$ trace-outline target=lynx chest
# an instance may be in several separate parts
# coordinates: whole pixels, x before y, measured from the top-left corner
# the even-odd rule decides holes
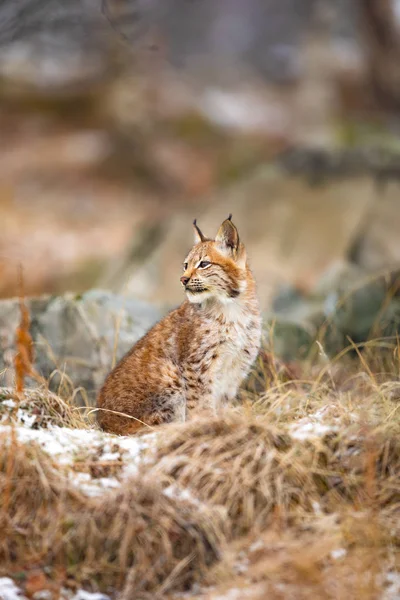
[[[225,399],[232,399],[236,396],[240,383],[247,375],[259,351],[261,329],[259,316],[252,313],[241,312],[238,316],[229,317],[223,322],[218,331],[219,345],[214,355],[214,363],[211,368],[212,376],[212,390],[213,402],[216,406]]]

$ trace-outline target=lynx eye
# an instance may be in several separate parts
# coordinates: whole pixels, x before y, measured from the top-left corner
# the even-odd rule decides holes
[[[201,261],[198,266],[198,268],[202,268],[203,269],[208,267],[212,264],[211,263],[210,261]]]
[[[188,267],[188,263],[186,261],[183,265],[184,272],[185,271],[186,271]]]

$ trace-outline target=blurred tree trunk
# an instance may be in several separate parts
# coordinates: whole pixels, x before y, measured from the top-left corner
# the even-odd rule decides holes
[[[376,101],[381,108],[391,110],[400,110],[400,30],[399,23],[400,17],[394,3],[398,0],[360,0],[360,5],[363,24],[362,32],[365,40],[370,82]]]

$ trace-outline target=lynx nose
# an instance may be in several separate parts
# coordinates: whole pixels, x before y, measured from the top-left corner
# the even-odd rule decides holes
[[[180,279],[180,280],[184,287],[185,286],[186,286],[190,279],[190,277],[184,276],[183,275]]]

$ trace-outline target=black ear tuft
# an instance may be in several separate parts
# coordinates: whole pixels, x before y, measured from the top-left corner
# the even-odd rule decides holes
[[[227,220],[231,221],[232,219],[232,213],[230,213]]]
[[[197,224],[197,219],[194,219],[193,223],[194,231],[194,240],[195,244],[206,241],[206,237],[201,231]]]

